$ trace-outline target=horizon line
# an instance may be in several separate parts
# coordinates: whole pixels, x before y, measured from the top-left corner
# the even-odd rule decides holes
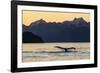
[[[70,21],[69,22],[76,20],[75,19],[82,19],[86,22],[89,23],[91,23],[87,21],[82,17],[78,17],[80,18],[75,17],[75,18],[71,20],[65,20],[61,22],[52,21],[54,22],[51,21],[49,22],[42,18],[35,21],[34,22],[38,21],[41,20],[45,21],[47,23],[62,23],[66,21]],[[22,25],[29,26],[33,23],[32,21],[29,25],[27,25],[22,23]]]

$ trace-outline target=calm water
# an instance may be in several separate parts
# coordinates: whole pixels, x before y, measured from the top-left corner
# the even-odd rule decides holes
[[[22,50],[23,56],[23,62],[34,62],[45,61],[49,61],[64,60],[76,60],[85,59],[89,59],[90,57],[90,44],[88,43],[48,43],[38,44],[34,44],[30,43],[32,44],[23,44],[22,48],[23,46],[23,52]],[[57,48],[54,47],[57,46],[58,46],[66,48],[73,47],[77,48],[74,50],[68,49],[71,51],[69,52],[64,52],[64,50]]]

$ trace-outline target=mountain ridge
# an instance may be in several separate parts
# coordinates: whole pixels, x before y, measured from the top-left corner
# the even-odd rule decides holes
[[[46,20],[42,19],[37,20],[33,22],[31,22],[29,26],[26,27],[29,27],[33,25],[31,24],[37,24],[42,23],[46,24],[44,23],[52,23],[50,24],[55,23],[59,23],[60,24],[66,22],[78,22],[82,21],[86,23],[90,23],[86,21],[81,17],[79,18],[73,18],[75,19],[68,21],[70,20],[65,20],[61,22],[47,22]],[[23,23],[23,25],[24,25],[24,24]]]
[[[27,27],[26,25],[26,28],[22,26],[23,30],[23,32],[29,31],[30,32],[31,32],[36,35],[40,36],[43,40],[45,42],[89,42],[90,40],[90,22],[86,22],[82,17],[80,18],[75,18],[71,21],[65,20],[67,21],[59,22],[46,22],[45,20],[41,19],[31,23],[30,26]]]

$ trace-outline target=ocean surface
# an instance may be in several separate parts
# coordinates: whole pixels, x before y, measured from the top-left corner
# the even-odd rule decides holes
[[[43,44],[39,43],[23,43],[22,48],[23,48],[22,51],[22,55],[23,53],[22,57],[22,61],[25,62],[39,62],[43,61],[41,62],[45,61],[43,62],[48,61],[54,61],[69,60],[75,60],[86,59],[90,59],[90,43],[85,42],[87,43],[82,43],[78,42],[80,43],[76,42],[78,43],[41,43]],[[54,47],[56,46],[59,46],[64,48],[68,48],[73,47],[77,49],[67,49],[70,51],[66,52],[62,49]]]

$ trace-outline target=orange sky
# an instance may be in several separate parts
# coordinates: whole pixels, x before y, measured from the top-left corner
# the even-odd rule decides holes
[[[70,12],[51,12],[37,11],[28,11],[24,10],[23,12],[22,10],[22,17],[23,15],[22,19],[23,17],[23,22],[21,22],[27,26],[29,26],[31,23],[32,22],[36,21],[40,19],[43,19],[47,22],[62,22],[66,20],[68,20],[68,21],[72,20],[76,17],[77,18],[83,17],[85,21],[86,20],[88,23],[90,20],[90,14],[88,13],[78,13],[72,12],[74,13]]]

